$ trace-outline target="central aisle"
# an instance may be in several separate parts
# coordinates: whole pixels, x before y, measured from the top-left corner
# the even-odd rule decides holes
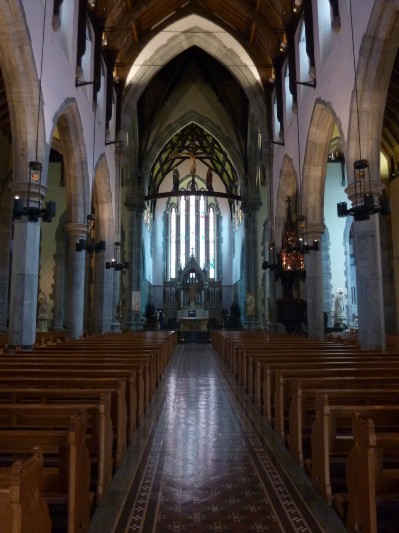
[[[240,392],[225,371],[210,345],[178,345],[178,346],[144,421],[129,449],[127,459],[115,476],[113,483],[92,521],[90,533],[165,532],[198,532],[338,533],[346,531],[334,512],[326,506],[314,492],[306,475],[300,471],[281,444],[275,438],[273,432]]]

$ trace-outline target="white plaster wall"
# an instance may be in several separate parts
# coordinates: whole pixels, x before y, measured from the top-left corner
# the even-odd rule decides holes
[[[328,164],[325,185],[324,208],[325,224],[329,231],[330,239],[331,276],[332,288],[335,296],[337,288],[343,288],[345,292],[346,284],[344,234],[346,223],[346,218],[339,218],[337,215],[337,202],[348,201],[344,189],[341,185],[341,166],[338,162],[337,164]]]
[[[70,55],[66,53],[61,30],[54,32],[52,25],[52,2],[47,2],[44,49],[42,72],[42,87],[46,142],[50,145],[54,127],[60,112],[71,99],[76,100],[82,125],[85,148],[87,154],[88,166],[87,170],[91,185],[93,178],[93,169],[101,155],[105,152],[110,179],[112,193],[114,214],[115,214],[115,179],[114,146],[105,149],[105,95],[106,91],[104,85],[98,96],[103,99],[99,104],[96,116],[96,127],[94,162],[93,166],[93,139],[94,117],[92,98],[92,85],[82,88],[75,88],[76,58],[76,44]],[[41,53],[42,47],[42,34],[44,7],[42,0],[22,0],[31,37],[33,50],[36,62],[38,77],[40,76]],[[61,9],[61,25],[68,23],[68,31],[71,35],[71,43],[77,43],[78,0],[68,0],[68,4],[73,3],[73,10],[69,9],[67,18],[63,21]],[[115,138],[114,130],[110,135]]]
[[[340,2],[341,29],[338,33],[332,32],[331,37],[331,50],[321,64],[320,59],[319,46],[315,46],[316,75],[317,85],[315,89],[298,85],[298,113],[289,120],[284,119],[284,146],[274,145],[273,188],[275,199],[277,194],[279,178],[284,156],[288,154],[292,157],[297,174],[303,174],[298,172],[298,157],[292,155],[298,153],[298,125],[297,121],[299,113],[299,121],[301,164],[303,166],[303,158],[305,151],[308,130],[313,109],[316,100],[320,99],[328,103],[337,116],[337,120],[341,125],[344,137],[343,142],[347,137],[350,102],[354,80],[350,18],[348,2]],[[360,44],[362,37],[365,32],[374,3],[372,0],[352,0],[355,49],[355,55],[357,59]],[[313,14],[317,13],[316,6],[318,0],[313,0]],[[367,153],[362,155],[367,158]],[[316,38],[318,33],[314,32]]]

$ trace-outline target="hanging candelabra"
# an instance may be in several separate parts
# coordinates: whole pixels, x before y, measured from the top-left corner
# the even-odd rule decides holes
[[[81,239],[76,242],[76,251],[78,252],[85,251],[89,254],[105,251],[106,247],[106,242],[104,241],[95,242],[95,220],[94,216],[90,214],[91,215],[87,215],[88,239]]]
[[[45,2],[43,20],[42,43],[40,67],[40,74],[38,82],[38,101],[37,112],[36,135],[36,151],[35,149],[36,161],[29,161],[28,189],[27,194],[27,198],[23,199],[16,195],[13,202],[13,220],[20,219],[24,216],[30,222],[38,222],[40,217],[45,222],[51,222],[56,213],[56,203],[53,201],[46,201],[45,207],[42,207],[41,197],[42,191],[42,163],[38,161],[38,142],[41,111],[42,80],[43,66],[44,46],[46,13],[47,7],[47,2]]]
[[[110,269],[112,268],[116,271],[121,271],[129,268],[129,263],[127,262],[122,263],[121,258],[121,243],[119,242],[115,242],[114,245],[114,256],[110,262],[106,262],[106,269]]]
[[[360,121],[357,80],[356,65],[354,45],[353,20],[352,13],[352,4],[350,0],[349,3],[351,29],[352,49],[354,77],[355,98],[357,119],[357,129],[360,158],[354,162],[354,199],[352,203],[352,207],[348,209],[346,201],[337,203],[337,213],[338,217],[342,217],[353,216],[355,221],[361,221],[368,220],[372,214],[380,213],[384,215],[390,214],[390,204],[388,199],[381,194],[377,199],[372,192],[370,174],[370,167],[367,159],[363,159],[361,154]]]

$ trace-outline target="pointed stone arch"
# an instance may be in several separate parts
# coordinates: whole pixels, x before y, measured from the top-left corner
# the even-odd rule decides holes
[[[103,153],[96,164],[94,178],[92,200],[95,211],[95,216],[96,242],[102,241],[106,241],[106,250],[95,254],[94,282],[93,291],[93,306],[90,312],[94,331],[98,333],[104,333],[110,331],[111,327],[113,303],[113,269],[106,269],[106,262],[111,260],[113,255],[115,235],[114,222],[112,203],[112,195],[109,177],[109,171],[105,155]]]
[[[112,198],[112,193],[110,183],[109,171],[105,154],[102,154],[96,165],[93,186],[93,203],[96,209],[96,227],[97,239],[108,241],[113,238],[115,233],[114,222]]]
[[[31,42],[29,38],[30,33],[26,24],[26,18],[22,3],[14,0],[6,0],[1,4],[0,15],[0,63],[7,95],[11,126],[14,173],[14,181],[28,181],[28,162],[32,160],[44,161],[46,149],[45,143],[43,111],[40,109],[40,121],[37,129],[39,93],[38,75],[35,67],[36,65]],[[43,174],[43,183],[47,177]]]
[[[75,223],[86,224],[86,216],[90,213],[91,201],[91,187],[88,169],[88,162],[87,149],[84,138],[81,118],[75,98],[65,102],[53,121],[58,128],[63,153],[65,174],[65,179],[67,199],[67,221]]]
[[[375,183],[376,190],[379,191],[378,184],[380,180],[380,154],[382,129],[387,93],[394,63],[399,44],[399,2],[395,0],[382,0],[374,3],[366,31],[362,39],[357,62],[357,90],[359,113],[358,117],[355,90],[352,95],[348,131],[348,163],[351,167],[354,161],[361,158],[368,159],[370,167],[370,175]],[[353,176],[349,172],[348,179],[349,186],[353,181]],[[361,135],[359,139],[358,122],[360,126]]]
[[[263,130],[262,135],[268,139],[267,124],[267,114],[262,85],[253,68],[248,65],[253,64],[243,46],[231,35],[229,36],[230,44],[225,43],[217,36],[217,32],[213,32],[209,30],[210,25],[219,31],[219,35],[225,35],[226,31],[216,24],[198,15],[193,14],[182,18],[165,29],[164,34],[169,31],[173,36],[166,42],[156,35],[139,54],[129,74],[124,96],[125,120],[129,120],[143,91],[155,74],[167,63],[182,52],[193,46],[197,46],[212,56],[234,75],[240,84],[247,96]],[[184,32],[180,30],[171,31],[175,27],[180,28],[184,27]],[[129,125],[125,123],[121,126],[127,131]],[[233,48],[234,46],[238,51],[237,53]],[[247,59],[247,65],[243,57]]]
[[[286,200],[288,195],[289,196],[294,199],[298,190],[298,180],[296,171],[292,159],[287,155],[285,155],[281,169],[276,201],[275,220],[275,240],[278,249],[280,246],[282,237],[282,233],[287,216],[287,204]]]
[[[324,227],[324,193],[326,170],[328,158],[328,152],[334,126],[337,125],[341,138],[343,139],[340,121],[329,104],[319,99],[315,103],[312,114],[309,127],[303,165],[302,180],[302,209],[303,213],[307,218],[309,226]]]

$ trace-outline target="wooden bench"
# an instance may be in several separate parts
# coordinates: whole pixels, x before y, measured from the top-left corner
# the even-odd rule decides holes
[[[106,394],[111,394],[111,408],[110,413],[114,435],[114,443],[112,455],[116,466],[119,466],[123,459],[126,452],[127,438],[127,417],[125,397],[125,382],[123,381],[118,383],[118,389],[104,388],[73,388],[27,387],[28,383],[20,384],[16,384],[12,387],[5,387],[0,384],[0,403],[32,403],[47,404],[62,403],[66,404],[98,403],[101,401],[101,395]]]
[[[322,347],[317,350],[315,349],[303,351],[288,350],[274,355],[260,355],[256,353],[249,352],[250,356],[250,368],[248,378],[248,391],[256,405],[260,408],[262,407],[263,392],[263,388],[265,380],[269,379],[266,372],[269,363],[275,363],[280,361],[286,363],[319,361],[346,362],[352,360],[356,362],[361,361],[369,361],[373,362],[377,359],[375,352],[361,352],[344,347],[344,350],[338,351]],[[379,354],[379,358],[386,360],[399,362],[398,356],[391,354]]]
[[[339,471],[345,468],[348,455],[353,443],[352,426],[352,417],[354,412],[360,413],[361,417],[373,418],[379,428],[392,428],[392,431],[399,431],[399,405],[334,405],[329,403],[327,394],[319,393],[315,400],[316,415],[312,425],[311,438],[311,445],[312,453],[310,471],[312,481],[324,500],[331,506],[333,499],[333,493],[343,492],[342,487],[345,483],[345,475]],[[332,484],[332,468],[334,468],[334,488]]]
[[[89,527],[92,499],[90,491],[90,461],[89,452],[86,445],[86,413],[80,413],[80,415],[71,419],[67,429],[50,430],[32,429],[0,429],[0,454],[2,463],[6,464],[7,459],[12,462],[15,455],[19,456],[23,454],[30,455],[33,448],[39,446],[43,452],[44,466],[42,472],[42,493],[49,506],[50,514],[53,524],[59,521],[59,508],[64,509],[66,517],[61,529],[67,533],[86,533]]]
[[[355,412],[353,418],[353,434],[354,438],[353,445],[348,457],[347,472],[347,484],[348,492],[347,496],[348,506],[346,523],[349,532],[378,533],[379,529],[379,514],[387,515],[387,508],[394,502],[396,520],[391,526],[390,531],[396,531],[398,526],[399,486],[399,465],[394,470],[390,465],[386,466],[384,459],[387,455],[391,463],[393,453],[397,458],[399,454],[399,433],[380,433],[376,431],[374,421],[370,419],[365,419]],[[382,506],[382,513],[378,513],[378,508]]]
[[[51,521],[48,506],[42,495],[42,479],[43,461],[42,452],[39,447],[35,447],[32,454],[29,458],[16,460],[11,467],[0,467],[0,529],[5,533],[51,533]]]
[[[70,383],[76,378],[85,388],[85,383],[89,383],[101,382],[105,379],[124,379],[126,383],[126,398],[128,418],[128,443],[132,439],[138,423],[137,416],[144,417],[143,404],[142,400],[139,406],[137,404],[137,371],[130,369],[115,369],[108,365],[106,368],[97,367],[93,364],[86,366],[83,365],[73,366],[66,364],[56,368],[44,364],[41,366],[34,365],[31,367],[18,367],[0,368],[0,382],[4,383],[10,380],[18,380],[22,383],[26,380],[33,378],[42,379],[43,383],[50,378],[56,378],[64,380],[65,384]]]
[[[8,376],[2,376],[0,371],[1,380],[0,387],[0,402],[28,402],[34,400],[41,403],[78,403],[97,398],[103,393],[111,392],[111,417],[115,440],[113,454],[115,466],[119,466],[125,455],[127,444],[127,416],[126,393],[126,381],[122,378],[82,378],[70,377],[66,381],[64,377],[32,377],[21,379]]]
[[[315,398],[317,394],[323,392],[336,402],[351,404],[358,403],[370,404],[399,403],[399,389],[397,377],[354,376],[343,379],[335,377],[325,379],[319,378],[312,378],[292,379],[291,384],[291,396],[289,406],[287,437],[287,444],[290,451],[300,466],[303,467],[305,460],[311,458],[310,439],[310,431],[315,415]]]
[[[295,365],[291,368],[284,367],[267,369],[268,379],[264,386],[266,416],[274,421],[274,428],[283,440],[285,436],[285,413],[288,413],[291,378],[312,377],[324,378],[335,377],[341,377],[343,381],[347,378],[354,377],[364,377],[369,376],[374,377],[397,376],[399,380],[399,363],[382,361],[375,362],[355,363],[349,359],[347,364],[343,363],[339,363],[301,364]],[[274,413],[273,419],[272,403],[271,396],[273,392],[274,402],[273,401]],[[274,373],[274,387],[271,387],[272,376]]]
[[[27,371],[38,376],[42,373],[49,371],[68,374],[81,372],[87,374],[91,372],[93,378],[96,374],[98,377],[107,376],[125,378],[127,386],[127,396],[129,435],[131,437],[144,415],[147,406],[149,402],[149,386],[148,375],[145,370],[145,360],[129,363],[129,362],[114,360],[111,358],[104,359],[91,357],[89,360],[82,357],[72,355],[65,357],[47,356],[47,357],[36,359],[21,357],[13,357],[1,362],[0,371],[0,375],[7,375],[8,372],[20,372]]]
[[[86,418],[86,444],[90,452],[92,477],[94,485],[92,488],[96,495],[98,503],[112,479],[113,471],[112,448],[113,439],[112,424],[110,416],[110,393],[102,393],[97,403],[64,404],[0,403],[0,429],[17,429],[21,427],[25,429],[39,428],[45,430],[64,428],[68,426],[70,418],[84,411]]]

